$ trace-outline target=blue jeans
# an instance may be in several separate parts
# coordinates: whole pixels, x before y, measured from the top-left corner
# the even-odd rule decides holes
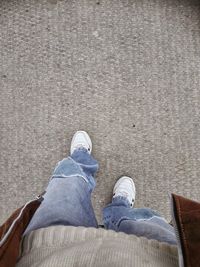
[[[67,225],[91,227],[99,228],[92,205],[91,200],[91,194],[96,184],[94,177],[98,167],[97,161],[88,153],[86,149],[82,148],[74,151],[74,152],[70,157],[66,158],[59,162],[57,164],[49,181],[41,204],[33,216],[23,235],[25,235],[34,230],[54,225]],[[173,231],[173,227],[168,224],[157,212],[147,208],[139,209],[131,208],[129,203],[126,198],[118,196],[112,200],[112,202],[103,209],[103,220],[105,228],[124,232],[128,234],[135,234],[139,236],[146,236],[147,238],[156,239],[160,241],[165,241],[171,243],[175,243],[175,236]]]

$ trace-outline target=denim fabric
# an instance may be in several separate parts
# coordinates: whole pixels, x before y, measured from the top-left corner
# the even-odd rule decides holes
[[[97,228],[98,226],[97,222],[91,201],[91,194],[96,184],[94,177],[98,167],[97,161],[88,153],[86,149],[82,148],[74,151],[72,155],[58,162],[47,185],[46,192],[43,197],[44,198],[40,206],[36,211],[24,233],[23,236],[34,230],[54,225],[67,225],[91,227]],[[103,209],[103,221],[106,229],[111,229],[118,232],[121,231],[129,234],[133,234],[171,243],[175,242],[175,238],[172,227],[156,212],[147,208],[139,209],[131,208],[130,204],[126,198],[118,196],[112,200],[112,202]]]
[[[56,165],[47,187],[46,192],[43,197],[44,199],[32,218],[23,235],[27,235],[30,231],[54,225],[69,225],[91,227],[98,227],[91,201],[91,194],[96,184],[95,180],[93,178],[98,168],[98,162],[90,155],[89,155],[86,149],[79,149],[74,151],[71,157],[65,158]]]
[[[153,239],[164,242],[167,242],[171,244],[176,244],[176,238],[173,227],[167,223],[168,222],[155,211],[151,209],[147,208],[132,208],[131,205],[126,198],[122,196],[119,196],[112,199],[112,202],[103,209],[103,220],[105,228],[114,230],[118,232],[124,232],[128,234],[133,234],[139,236],[143,236],[150,239]]]

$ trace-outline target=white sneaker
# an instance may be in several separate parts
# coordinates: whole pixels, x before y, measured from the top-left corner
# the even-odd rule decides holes
[[[133,207],[135,200],[136,191],[134,182],[133,182],[132,178],[125,176],[124,176],[120,178],[116,183],[113,190],[113,198],[117,197],[118,196],[122,196],[127,198],[132,207]]]
[[[92,143],[90,138],[88,134],[84,131],[77,131],[74,135],[72,139],[70,152],[72,156],[72,152],[73,153],[75,149],[79,148],[83,148],[87,149],[88,153],[91,154],[92,148]]]

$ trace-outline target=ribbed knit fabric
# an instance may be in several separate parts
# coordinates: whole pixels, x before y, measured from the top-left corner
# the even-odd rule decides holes
[[[151,267],[161,267],[178,266],[177,246],[173,246],[153,240],[149,240],[145,238],[137,237],[133,235],[128,235],[124,233],[118,233],[111,230],[106,230],[102,229],[67,226],[51,226],[51,227],[39,229],[32,232],[23,239],[21,256],[16,266],[19,267],[29,267],[33,266],[42,267],[68,267],[91,266],[95,267],[104,266],[133,266],[142,267],[146,266]]]

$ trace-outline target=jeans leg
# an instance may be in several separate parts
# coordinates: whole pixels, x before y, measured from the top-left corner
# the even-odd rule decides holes
[[[147,208],[132,208],[130,204],[125,197],[119,196],[112,200],[112,202],[103,209],[103,219],[104,225],[106,229],[110,229],[119,232],[124,232],[128,234],[133,234],[138,236],[142,236],[151,239],[155,239],[159,241],[166,242],[173,244],[176,244],[176,239],[173,227],[167,223],[168,222],[155,211],[151,209]]]
[[[94,176],[98,168],[98,162],[88,153],[86,149],[78,149],[69,157],[64,159],[57,164],[54,170],[46,189],[46,193],[44,194],[42,203],[36,211],[24,233],[24,235],[30,232],[30,231],[54,225],[67,225],[91,227],[98,227],[91,201],[91,194],[96,184]]]

